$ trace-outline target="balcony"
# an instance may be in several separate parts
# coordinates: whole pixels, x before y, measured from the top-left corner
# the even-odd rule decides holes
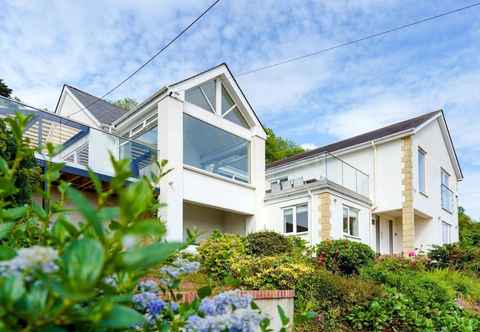
[[[271,193],[273,194],[315,182],[322,181],[332,182],[358,194],[369,197],[369,175],[354,167],[348,163],[328,152],[325,152],[316,158],[314,167],[316,174],[312,178],[304,179],[304,177],[298,177],[293,179],[281,178],[275,182],[272,183]]]
[[[38,149],[36,156],[38,160],[46,160],[45,147],[48,142],[61,146],[61,150],[54,156],[53,160],[59,162],[65,162],[67,166],[72,166],[76,168],[85,170],[89,168],[98,174],[112,176],[114,172],[109,159],[109,152],[117,159],[129,159],[131,163],[131,169],[133,177],[138,177],[149,173],[152,168],[157,157],[157,150],[152,146],[96,129],[50,112],[34,108],[13,100],[5,98],[0,96],[0,117],[12,116],[18,112],[32,117],[27,126],[24,136],[31,146]]]

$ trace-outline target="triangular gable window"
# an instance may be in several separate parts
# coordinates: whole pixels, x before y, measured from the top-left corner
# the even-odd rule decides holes
[[[250,128],[248,124],[244,117],[235,104],[233,100],[224,87],[222,87],[222,116],[226,119],[246,128]]]
[[[185,97],[186,101],[191,103],[208,111],[215,112],[215,90],[216,92],[215,84],[215,80],[210,80],[200,85],[187,90],[185,93]]]

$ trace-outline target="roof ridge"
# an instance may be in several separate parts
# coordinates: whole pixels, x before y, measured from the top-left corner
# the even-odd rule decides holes
[[[404,130],[418,127],[420,125],[437,114],[442,113],[442,109],[433,111],[422,114],[415,117],[396,122],[385,126],[362,133],[354,136],[333,142],[314,149],[310,150],[297,154],[278,160],[266,165],[267,168],[273,167],[287,163],[293,161],[303,159],[303,157],[307,158],[315,155],[322,152],[328,151],[328,147],[336,145],[360,138],[363,136],[368,136],[374,133],[384,130],[392,129],[399,126],[412,122],[412,126],[402,129]],[[426,119],[420,123],[416,124],[415,122],[424,118]],[[357,145],[358,144],[353,144],[349,146]],[[388,135],[383,135],[383,137]]]

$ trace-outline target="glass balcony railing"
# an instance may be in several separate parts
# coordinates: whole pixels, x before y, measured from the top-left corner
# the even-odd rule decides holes
[[[365,196],[369,197],[369,175],[354,167],[348,163],[326,151],[320,159],[320,164],[319,173],[320,178],[326,179],[342,186],[348,189]]]
[[[31,146],[39,149],[36,155],[38,159],[45,159],[45,147],[48,142],[62,146],[60,152],[54,157],[54,161],[63,161],[80,168],[89,168],[98,173],[106,175],[113,175],[113,169],[110,162],[109,153],[118,159],[127,159],[131,160],[132,176],[137,177],[149,173],[153,168],[158,154],[155,147],[133,140],[102,131],[53,113],[31,107],[16,101],[0,96],[0,117],[12,116],[17,112],[30,115],[31,119],[27,126],[24,136]]]

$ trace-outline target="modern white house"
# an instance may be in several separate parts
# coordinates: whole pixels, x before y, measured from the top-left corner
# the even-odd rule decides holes
[[[458,241],[458,218],[457,211],[458,201],[457,184],[463,177],[443,112],[436,111],[300,154],[268,165],[266,175],[269,190],[265,198],[265,224],[277,231],[301,236],[313,244],[326,239],[350,239],[368,244],[378,252],[384,254],[408,253],[414,250],[428,250],[431,246]]]
[[[107,154],[131,160],[133,179],[151,171],[155,159],[167,159],[172,170],[159,185],[160,199],[168,205],[160,211],[167,224],[168,240],[183,240],[187,229],[195,227],[206,236],[213,230],[241,234],[262,230],[273,230],[293,236],[299,236],[314,244],[326,239],[348,239],[368,244],[381,254],[406,253],[415,249],[428,250],[432,245],[458,241],[457,198],[457,184],[463,177],[442,111],[433,112],[345,140],[265,165],[265,146],[266,134],[262,125],[232,74],[225,63],[204,72],[164,87],[128,112],[72,86],[64,85],[54,113],[42,111],[0,97],[0,114],[20,111],[33,114],[34,119],[26,134],[34,145],[49,141],[63,144],[63,150],[55,157],[65,162],[64,176],[82,190],[88,191],[87,166],[107,183],[114,173]],[[45,157],[38,154],[39,162]]]

